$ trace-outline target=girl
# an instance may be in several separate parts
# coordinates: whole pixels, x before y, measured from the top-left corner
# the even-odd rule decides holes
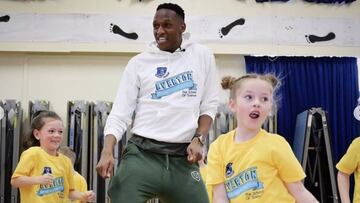
[[[314,197],[304,186],[301,181],[305,178],[305,174],[286,140],[282,137],[278,135],[269,133],[261,128],[272,109],[274,92],[278,85],[278,81],[276,77],[270,74],[264,75],[249,74],[237,79],[230,77],[223,78],[222,85],[224,89],[230,89],[230,95],[229,108],[237,115],[237,128],[234,130],[217,138],[210,146],[208,157],[208,170],[206,183],[213,185],[213,195],[214,203],[218,203],[229,202],[233,203],[244,202],[274,202],[279,203],[298,202],[311,203],[317,201]]]
[[[75,170],[73,170],[74,186],[75,189],[80,192],[86,192],[88,187],[87,184],[86,179],[80,174]],[[70,158],[71,162],[73,167],[76,160],[76,154],[70,147],[66,146],[62,146],[59,148],[59,152],[64,155]],[[85,202],[77,200],[78,201],[74,201],[71,203],[85,203]]]
[[[355,186],[353,196],[353,202],[355,203],[359,203],[360,201],[360,158],[359,154],[360,150],[360,137],[359,137],[355,139],[354,139],[344,156],[341,159],[336,166],[336,167],[339,171],[337,176],[339,193],[340,193],[341,202],[344,203],[350,203],[350,196],[349,192],[350,188],[350,177],[354,172],[354,176]]]
[[[49,111],[42,111],[34,117],[31,123],[31,130],[26,138],[25,145],[25,150],[21,155],[20,160],[12,176],[11,183],[13,187],[18,187],[20,190],[20,195],[21,203],[29,202],[44,203],[59,203],[68,202],[69,198],[73,200],[94,201],[95,195],[91,190],[83,193],[74,190],[73,169],[70,159],[63,155],[58,153],[59,148],[63,138],[63,133],[64,129],[62,120],[55,112]]]

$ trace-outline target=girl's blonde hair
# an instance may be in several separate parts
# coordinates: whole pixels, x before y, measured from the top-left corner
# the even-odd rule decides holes
[[[241,86],[243,81],[247,80],[248,79],[259,79],[263,80],[267,82],[271,85],[272,88],[273,100],[274,105],[277,106],[277,103],[279,99],[274,97],[278,97],[277,92],[280,86],[280,80],[273,74],[268,73],[266,74],[260,74],[250,73],[237,78],[230,76],[226,76],[222,78],[221,85],[223,89],[229,89],[230,91],[230,99],[235,99],[236,97],[236,92]]]

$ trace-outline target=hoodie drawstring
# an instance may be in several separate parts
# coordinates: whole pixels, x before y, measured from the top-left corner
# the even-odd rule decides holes
[[[166,170],[169,170],[169,155],[167,154],[165,154],[166,162]]]

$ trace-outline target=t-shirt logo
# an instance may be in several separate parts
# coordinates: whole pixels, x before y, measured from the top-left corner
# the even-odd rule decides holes
[[[52,174],[52,170],[51,167],[49,167],[45,166],[43,170],[43,173],[41,174]]]
[[[46,185],[40,184],[39,189],[37,192],[38,197],[39,196],[42,196],[54,193],[58,193],[60,194],[64,192],[64,181],[63,177],[56,177],[53,181],[53,183],[49,185]],[[43,175],[46,174],[52,174],[52,170],[51,167],[45,166],[43,169]]]
[[[257,191],[256,197],[254,195],[254,198],[258,198],[260,197],[264,188],[263,183],[259,181],[258,176],[258,174],[257,167],[251,167],[241,172],[232,178],[225,181],[225,186],[227,193],[228,199],[232,199],[248,191]],[[247,200],[250,197],[246,197]]]
[[[64,192],[64,181],[63,177],[58,177],[54,179],[52,184],[48,185],[44,185],[40,184],[39,190],[37,191],[37,195],[40,196],[42,196],[54,193],[61,192],[61,193]]]
[[[231,162],[226,165],[225,175],[227,178],[232,176],[234,173],[233,169],[232,168],[233,163]]]

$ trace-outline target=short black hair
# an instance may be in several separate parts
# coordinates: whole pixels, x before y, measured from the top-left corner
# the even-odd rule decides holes
[[[184,20],[185,20],[185,16],[184,11],[179,5],[171,3],[162,3],[164,4],[160,4],[157,8],[156,11],[160,10],[161,9],[168,9],[173,11],[177,14]]]

